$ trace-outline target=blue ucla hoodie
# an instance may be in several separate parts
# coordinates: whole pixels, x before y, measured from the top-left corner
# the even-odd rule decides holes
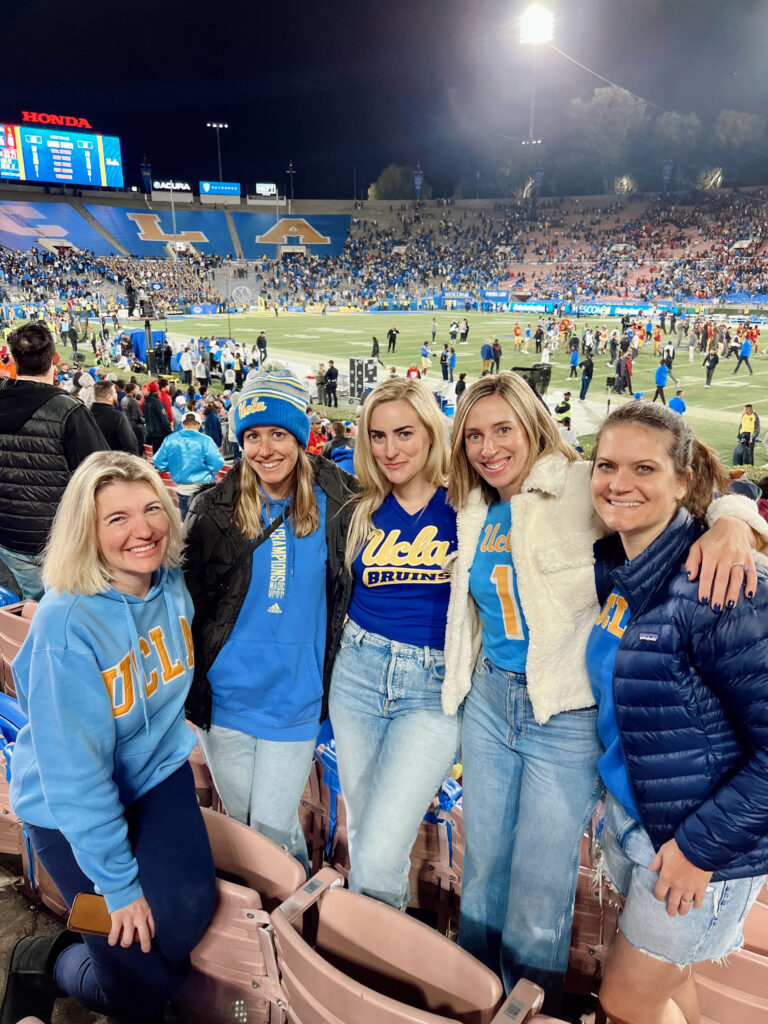
[[[197,740],[185,723],[184,702],[192,679],[194,659],[191,630],[193,607],[179,570],[160,569],[144,600],[112,589],[94,596],[48,591],[33,617],[29,635],[12,665],[21,710],[30,718],[17,737],[12,762],[11,803],[15,813],[28,824],[60,830],[71,846],[78,865],[105,898],[111,913],[142,896],[137,864],[129,842],[124,809],[176,771],[186,761]]]
[[[320,525],[311,535],[296,539],[290,517],[253,553],[250,585],[234,627],[208,674],[212,695],[212,724],[246,733],[260,739],[292,741],[316,738],[322,706],[322,668],[324,659],[327,610],[326,581],[326,494],[315,484],[315,492],[320,514]],[[264,526],[287,510],[289,502],[262,497]]]

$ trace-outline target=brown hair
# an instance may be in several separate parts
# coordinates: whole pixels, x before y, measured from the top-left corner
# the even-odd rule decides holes
[[[728,476],[715,451],[703,444],[697,439],[682,416],[664,406],[657,406],[649,402],[630,402],[611,413],[602,424],[596,435],[592,464],[596,459],[602,434],[606,429],[616,426],[639,426],[649,430],[655,430],[667,434],[667,453],[672,461],[676,473],[681,477],[688,477],[688,489],[681,503],[695,520],[704,522],[706,511],[716,492],[724,491],[728,481]]]

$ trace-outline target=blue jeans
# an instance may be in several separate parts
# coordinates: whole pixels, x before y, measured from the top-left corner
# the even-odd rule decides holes
[[[105,937],[83,935],[83,943],[70,946],[55,960],[54,979],[61,990],[95,1012],[117,1016],[122,1020],[146,1021],[181,985],[189,968],[189,954],[203,936],[217,901],[214,867],[206,830],[197,802],[191,768],[186,764],[124,810],[131,847],[138,863],[140,884],[152,911],[157,933],[149,953],[142,953],[137,943],[128,948],[109,946]],[[70,908],[77,892],[94,892],[93,883],[83,874],[65,837],[58,830],[26,825],[33,848]]]
[[[277,741],[258,739],[240,731],[212,725],[209,732],[198,728],[199,742],[215,786],[228,814],[281,845],[309,871],[307,845],[298,817],[298,808],[311,768],[315,745],[314,739],[298,741]]]
[[[441,709],[440,693],[444,677],[443,651],[396,642],[366,631],[350,620],[345,626],[334,667],[330,695],[330,716],[334,731],[340,780],[346,808],[351,868],[348,887],[401,909],[410,901],[409,885],[410,855],[424,814],[452,767],[459,746],[460,715],[447,716]]]
[[[666,903],[654,897],[659,875],[647,869],[657,853],[649,836],[641,823],[630,817],[612,794],[607,793],[604,824],[600,837],[603,865],[606,876],[627,900],[620,918],[620,928],[631,945],[648,956],[680,966],[710,960],[720,960],[743,944],[742,928],[748,914],[765,882],[763,875],[709,883],[701,908],[691,908],[688,914],[669,917]]]
[[[0,546],[0,558],[10,569],[17,581],[23,598],[38,601],[42,598],[44,591],[41,573],[41,558],[37,556],[19,553]]]
[[[753,371],[750,364],[748,356],[743,356],[739,355],[737,361],[733,374],[736,374],[743,362],[746,365],[748,370],[751,375]]]
[[[580,400],[584,400],[587,394],[587,392],[591,383],[592,377],[583,375],[582,377],[580,393]]]
[[[462,732],[463,808],[466,837],[459,943],[500,975],[508,992],[522,976],[543,986],[547,994],[547,1013],[557,1014],[567,964],[579,859],[579,842],[603,789],[596,766],[603,751],[597,735],[597,709],[591,708],[554,715],[544,726],[536,723],[527,691],[525,676],[495,667],[481,652],[473,676],[472,687],[465,703]]]

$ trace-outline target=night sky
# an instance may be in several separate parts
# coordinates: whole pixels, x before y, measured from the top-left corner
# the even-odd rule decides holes
[[[140,184],[139,163],[146,152],[155,177],[218,178],[215,133],[205,121],[227,121],[231,127],[222,133],[223,177],[245,183],[274,180],[284,192],[289,159],[294,161],[296,198],[352,198],[355,167],[359,194],[388,163],[420,163],[438,195],[446,193],[460,175],[473,174],[483,160],[506,160],[527,134],[531,53],[518,43],[518,19],[524,5],[500,0],[336,0],[323,4],[307,0],[270,4],[158,0],[152,3],[82,0],[6,0],[4,7],[0,120],[18,122],[21,109],[85,116],[96,130],[121,137],[126,186]],[[663,109],[697,113],[705,123],[724,108],[762,114],[768,107],[768,6],[761,0],[635,0],[560,0],[549,5],[555,14],[555,44],[579,62]],[[603,83],[549,48],[538,56],[536,134],[553,136],[571,97],[589,97]]]

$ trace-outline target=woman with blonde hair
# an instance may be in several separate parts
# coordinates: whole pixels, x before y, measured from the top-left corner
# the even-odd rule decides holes
[[[454,762],[459,740],[459,714],[444,714],[439,701],[444,673],[443,643],[450,579],[445,565],[456,547],[455,515],[446,502],[447,447],[444,421],[430,389],[419,380],[395,379],[379,385],[365,402],[355,448],[355,467],[361,491],[355,499],[346,548],[346,566],[354,575],[353,592],[331,683],[330,709],[349,830],[350,888],[404,909],[409,901],[408,880],[411,849],[424,814]]]
[[[310,431],[307,387],[288,370],[271,363],[250,376],[233,409],[235,432],[244,457],[219,483],[197,493],[185,522],[184,574],[194,603],[195,677],[187,706],[190,719],[197,725],[201,746],[226,812],[283,845],[308,868],[307,848],[298,818],[298,806],[310,770],[320,721],[325,715],[331,667],[341,633],[351,590],[351,578],[344,565],[344,548],[351,509],[346,504],[356,488],[356,481],[332,462],[305,452]]]
[[[509,990],[522,975],[546,988],[548,1013],[557,1013],[567,962],[581,836],[603,788],[596,767],[602,751],[597,732],[597,713],[585,666],[585,648],[598,611],[594,574],[593,543],[608,530],[593,511],[589,488],[589,467],[561,437],[546,408],[524,379],[506,371],[471,384],[458,407],[452,443],[449,499],[457,512],[458,554],[454,567],[446,636],[446,669],[442,706],[452,714],[466,697],[462,727],[463,801],[466,841],[459,943],[498,972]],[[703,602],[712,597],[714,610],[738,598],[743,576],[734,563],[754,569],[749,527],[727,520],[692,545],[687,565],[694,576],[701,566],[699,591]],[[729,514],[742,517],[759,534],[768,535],[749,503],[727,496],[709,510],[710,520]]]
[[[47,588],[13,668],[20,704],[29,721],[20,731],[14,748],[10,803],[24,823],[34,850],[70,908],[78,892],[103,894],[112,921],[108,939],[71,933],[22,939],[13,950],[0,1021],[7,1024],[30,1014],[49,1021],[56,996],[67,994],[95,1012],[130,1021],[162,1019],[162,1006],[185,979],[189,954],[205,932],[216,898],[212,858],[187,759],[195,741],[184,720],[184,703],[193,672],[192,606],[178,567],[182,539],[179,518],[155,469],[137,456],[112,451],[91,454],[73,474],[56,515],[42,565]]]

